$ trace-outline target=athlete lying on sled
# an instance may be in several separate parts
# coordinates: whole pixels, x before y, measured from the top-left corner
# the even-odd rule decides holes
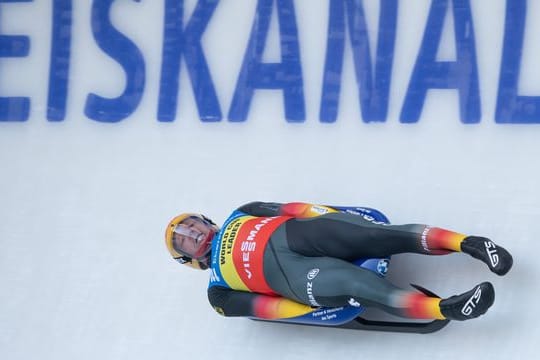
[[[431,293],[399,288],[374,271],[367,270],[351,263],[360,258],[387,258],[392,255],[405,252],[432,255],[439,255],[454,252],[462,252],[482,261],[496,274],[504,276],[512,267],[512,257],[507,251],[486,238],[466,235],[443,229],[419,224],[391,225],[351,211],[338,211],[339,207],[322,206],[303,203],[273,203],[253,202],[238,208],[225,222],[221,230],[210,219],[198,214],[183,214],[174,218],[166,228],[166,244],[171,255],[179,262],[198,269],[212,269],[208,294],[209,301],[217,312],[226,316],[246,316],[262,319],[281,320],[298,317],[313,312],[320,307],[347,307],[372,306],[401,317],[423,319],[467,320],[484,314],[494,302],[494,288],[489,282],[485,282],[462,294],[442,299]]]

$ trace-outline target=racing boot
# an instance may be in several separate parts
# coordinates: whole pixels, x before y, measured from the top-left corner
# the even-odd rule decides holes
[[[461,243],[461,251],[470,255],[475,258],[480,260],[486,264],[492,272],[501,276],[506,274],[511,269],[513,262],[512,257],[508,251],[502,247],[495,245],[490,239],[476,236],[467,236]]]
[[[446,299],[441,300],[439,305],[441,313],[446,319],[463,321],[464,320],[475,318],[485,313],[494,302],[495,295],[493,285],[487,281],[478,285],[471,290],[459,295],[452,296]]]

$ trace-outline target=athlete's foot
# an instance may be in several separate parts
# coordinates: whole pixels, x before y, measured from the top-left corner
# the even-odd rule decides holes
[[[490,240],[484,237],[472,236],[467,236],[461,243],[461,250],[475,258],[480,260],[487,264],[491,271],[499,275],[504,275],[511,269],[513,262],[512,257],[508,251],[502,247],[496,245]]]
[[[441,300],[439,306],[444,317],[450,320],[466,320],[475,318],[485,313],[492,304],[493,304],[495,295],[493,285],[487,281],[478,285],[468,292],[445,299]]]

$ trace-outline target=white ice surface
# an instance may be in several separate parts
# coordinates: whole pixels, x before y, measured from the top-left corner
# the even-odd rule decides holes
[[[93,82],[84,69],[93,50],[82,45],[87,39],[81,29],[75,39],[68,118],[60,124],[45,121],[46,86],[22,88],[33,98],[31,119],[25,124],[0,123],[0,358],[12,360],[41,359],[201,359],[379,359],[534,359],[540,337],[538,305],[540,271],[538,242],[540,210],[540,126],[501,126],[493,123],[504,1],[493,1],[498,24],[492,27],[486,16],[476,18],[483,116],[481,124],[467,126],[460,124],[455,91],[431,91],[418,125],[399,125],[399,113],[423,27],[402,10],[399,21],[410,21],[411,27],[398,38],[393,90],[388,123],[364,125],[360,120],[351,60],[346,60],[339,119],[335,124],[319,124],[317,117],[326,24],[309,34],[301,32],[308,118],[305,124],[286,124],[279,91],[257,91],[247,123],[202,124],[198,119],[185,72],[182,76],[182,96],[177,120],[169,125],[155,121],[160,39],[146,55],[149,67],[147,94],[136,114],[119,124],[100,124],[83,117],[84,98],[89,91],[102,91],[98,77]],[[453,323],[438,333],[424,336],[290,326],[219,317],[205,299],[208,274],[183,268],[170,259],[163,242],[164,227],[172,216],[183,211],[201,211],[221,223],[235,207],[252,200],[279,201],[305,201],[324,204],[373,206],[385,212],[393,223],[425,223],[491,238],[513,253],[516,267],[502,279],[490,273],[482,263],[458,254],[442,257],[407,255],[394,257],[389,277],[400,284],[418,283],[444,296],[464,291],[484,280],[492,281],[496,289],[496,303],[485,316],[469,322]],[[216,28],[208,29],[209,63],[215,69],[213,76],[226,114],[252,20],[237,17],[239,37],[230,57],[221,58],[210,49],[219,47]],[[316,29],[316,19],[299,16],[299,27]],[[229,10],[225,5],[215,16],[225,21]],[[35,49],[47,65],[47,47]],[[109,71],[117,76],[119,71],[111,61]],[[141,36],[142,47],[151,43]],[[133,38],[139,33],[130,27]],[[418,10],[425,17],[426,7]]]

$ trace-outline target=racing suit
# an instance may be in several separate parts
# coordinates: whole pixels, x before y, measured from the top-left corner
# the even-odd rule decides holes
[[[392,225],[376,222],[362,216],[339,212],[331,207],[301,203],[290,203],[286,204],[254,202],[244,205],[233,212],[213,239],[211,263],[211,276],[208,292],[209,301],[217,312],[226,316],[250,316],[268,319],[288,318],[305,314],[320,306],[335,307],[350,305],[377,307],[396,315],[412,318],[439,319],[444,318],[439,309],[439,298],[430,297],[417,291],[399,288],[374,272],[356,266],[352,261],[361,258],[381,258],[404,252],[434,255],[439,255],[459,250],[459,244],[467,236],[455,232],[421,224]]]

